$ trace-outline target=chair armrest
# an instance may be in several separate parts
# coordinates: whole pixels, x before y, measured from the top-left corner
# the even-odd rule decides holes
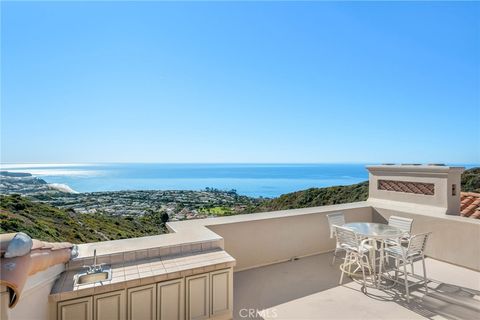
[[[364,248],[365,246],[365,244],[367,244],[372,240],[368,238],[365,239],[363,239],[360,244],[360,248]]]
[[[403,235],[399,238],[405,240],[409,240],[411,237],[410,233],[407,232],[403,234],[401,234]]]

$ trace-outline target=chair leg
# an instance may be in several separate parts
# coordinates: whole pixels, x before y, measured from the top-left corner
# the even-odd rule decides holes
[[[332,265],[334,265],[335,264],[336,256],[338,248],[335,248],[335,250],[333,256]]]
[[[367,289],[366,288],[366,283],[365,270],[363,264],[363,262],[360,262],[362,272],[363,280],[363,288],[365,288],[365,293]]]
[[[407,303],[410,303],[409,290],[408,282],[407,267],[407,263],[405,260],[403,263],[404,271],[405,285],[406,293]]]
[[[343,265],[341,269],[342,269],[341,277],[339,283],[341,286],[343,282],[344,272],[345,274],[345,268],[347,263],[350,263],[350,253],[347,252],[346,255]]]
[[[414,273],[415,275],[414,270],[414,264],[412,259],[411,264],[411,268],[412,272],[411,270],[413,276]]]
[[[425,294],[428,294],[428,290],[427,279],[426,270],[425,259],[426,258],[422,257],[423,270],[424,278]]]
[[[345,271],[346,270],[342,269],[341,277],[340,278],[339,285],[342,285],[343,281],[344,273]]]
[[[395,258],[395,279],[398,283],[398,275],[399,263],[398,258]]]
[[[354,257],[353,258],[353,253],[351,253],[350,262],[348,266],[348,272],[350,276],[351,274],[351,266],[353,261],[352,261]]]
[[[362,267],[362,272],[364,284],[363,285],[365,288],[365,293],[367,290],[367,285],[366,287],[367,282],[366,281],[365,269],[366,267],[369,271],[370,276],[371,274],[371,270],[369,264],[369,258],[367,256],[363,256],[361,259]],[[365,261],[365,262],[362,261],[366,260]],[[362,259],[365,258],[364,260]]]

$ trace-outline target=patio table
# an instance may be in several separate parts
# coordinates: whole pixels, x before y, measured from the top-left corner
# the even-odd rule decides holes
[[[343,225],[343,226],[353,230],[356,233],[362,237],[370,239],[375,242],[375,248],[378,250],[380,255],[378,276],[377,278],[376,263],[376,250],[372,250],[372,267],[374,275],[375,282],[377,287],[381,287],[381,278],[383,265],[384,255],[385,239],[391,239],[400,238],[404,233],[401,229],[385,224],[376,223],[358,222],[353,223],[347,223]],[[377,243],[379,243],[380,247],[376,246]]]

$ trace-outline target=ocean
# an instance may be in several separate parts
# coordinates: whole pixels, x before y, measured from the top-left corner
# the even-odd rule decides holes
[[[207,187],[225,190],[236,189],[238,194],[256,197],[276,197],[282,194],[314,187],[321,187],[354,184],[368,179],[368,173],[364,164],[150,164],[104,163],[100,164],[2,164],[0,169],[17,172],[28,172],[43,179],[49,183],[65,184],[77,192],[114,191],[125,190],[201,190]]]

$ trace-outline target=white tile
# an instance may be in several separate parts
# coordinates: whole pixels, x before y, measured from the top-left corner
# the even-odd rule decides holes
[[[140,251],[135,251],[135,260],[142,260],[148,258],[148,250],[138,250]]]
[[[159,250],[159,254],[161,257],[165,256],[170,255],[170,247],[161,247]]]
[[[151,258],[155,258],[159,256],[160,254],[160,249],[158,248],[150,248],[152,249],[148,249],[148,257]]]
[[[124,257],[123,253],[119,253],[115,254],[112,254],[110,257],[110,262],[112,265],[119,264],[119,265],[124,263],[123,262]]]
[[[124,255],[124,262],[128,262],[133,261],[137,258],[134,257],[136,257],[135,252],[125,252]]]

